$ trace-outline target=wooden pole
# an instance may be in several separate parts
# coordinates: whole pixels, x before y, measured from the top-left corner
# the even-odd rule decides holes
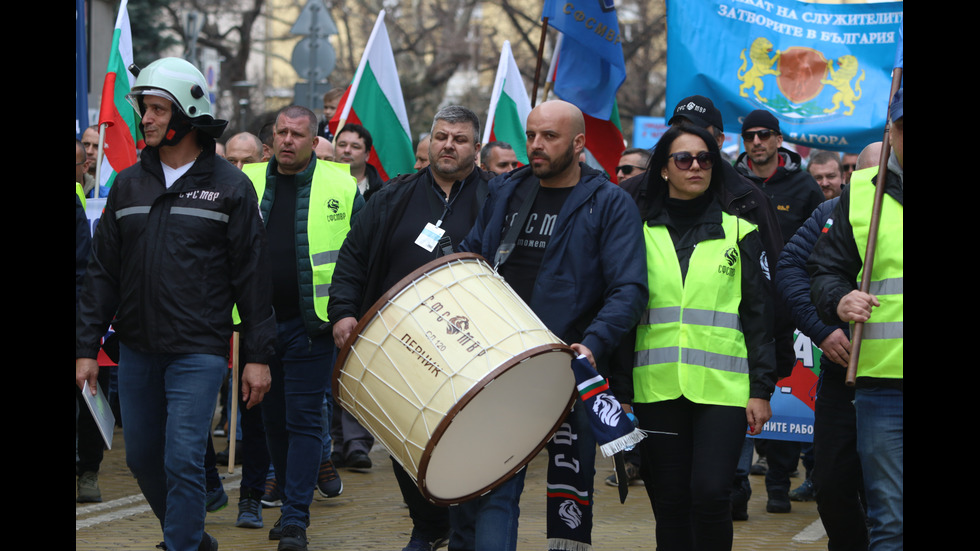
[[[889,97],[888,120],[885,128],[878,170],[878,176],[869,228],[869,236],[864,258],[862,277],[859,290],[865,293],[869,293],[872,269],[883,200],[884,199],[887,175],[887,167],[890,150],[890,133],[891,121],[890,116],[892,99],[902,84],[903,67],[897,67],[893,72],[891,89]],[[855,322],[851,332],[852,342],[845,382],[849,386],[853,387],[856,383],[856,375],[864,326],[864,322]]]
[[[548,22],[548,17],[543,17],[541,34],[537,56],[536,65],[533,88],[531,99],[531,107],[534,108],[536,104],[540,74],[543,56],[543,51],[547,34]]]

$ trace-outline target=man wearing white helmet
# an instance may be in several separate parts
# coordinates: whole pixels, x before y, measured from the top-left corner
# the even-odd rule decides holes
[[[97,356],[99,340],[111,320],[120,339],[119,384],[127,462],[163,529],[165,549],[176,551],[217,549],[217,540],[204,532],[205,508],[204,456],[213,408],[228,365],[228,352],[232,329],[232,305],[237,304],[241,318],[243,374],[240,388],[249,408],[261,401],[270,384],[268,363],[276,337],[265,236],[253,187],[243,173],[215,154],[215,141],[228,122],[213,118],[205,78],[192,64],[177,58],[163,58],[141,70],[128,98],[140,117],[146,146],[138,163],[118,173],[93,240],[93,250],[76,316],[76,384],[94,386],[98,372]]]

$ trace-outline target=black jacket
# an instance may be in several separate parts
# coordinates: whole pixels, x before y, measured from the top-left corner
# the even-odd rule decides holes
[[[799,330],[810,338],[814,345],[818,345],[839,327],[849,334],[848,324],[828,325],[822,321],[810,299],[810,279],[806,267],[806,263],[816,244],[827,221],[840,198],[834,198],[821,204],[805,222],[784,248],[777,263],[775,282],[780,299],[786,306]],[[821,358],[821,368],[826,372],[831,372],[835,380],[843,381],[846,367],[833,362],[824,354]]]
[[[406,209],[415,186],[422,182],[430,181],[429,167],[414,173],[401,175],[387,182],[363,207],[356,218],[340,251],[331,283],[331,296],[328,305],[329,319],[336,321],[346,317],[360,318],[387,290],[382,286],[388,272],[386,252],[386,244],[392,230]],[[493,175],[476,167],[470,177],[476,178],[478,198],[481,202],[487,197],[487,183]]]
[[[781,161],[775,172],[768,178],[764,179],[758,176],[750,169],[748,153],[741,153],[735,164],[735,168],[740,174],[753,183],[771,200],[781,231],[784,244],[788,241],[818,205],[826,199],[819,187],[809,173],[802,169],[801,155],[781,147],[778,151]]]
[[[96,358],[101,338],[115,315],[114,328],[121,342],[134,349],[149,353],[228,355],[232,328],[232,305],[236,303],[243,320],[242,359],[246,362],[268,363],[274,352],[276,329],[271,303],[271,285],[266,260],[267,246],[253,186],[242,172],[214,154],[214,140],[206,140],[196,163],[167,190],[157,148],[145,148],[139,163],[122,171],[115,180],[95,232],[93,249],[76,318],[76,357]]]

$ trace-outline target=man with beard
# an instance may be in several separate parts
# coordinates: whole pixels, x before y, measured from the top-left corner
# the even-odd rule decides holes
[[[452,251],[452,246],[460,243],[473,224],[487,195],[487,182],[492,175],[477,168],[475,163],[479,149],[479,119],[471,110],[452,104],[440,110],[435,116],[425,157],[430,163],[415,173],[402,175],[384,185],[365,207],[354,224],[340,252],[331,287],[331,298],[328,308],[330,319],[335,320],[333,332],[336,346],[340,348],[347,342],[358,319],[393,285],[422,265]],[[444,542],[449,529],[448,511],[425,500],[412,479],[397,462],[393,461],[393,468],[414,525],[406,551],[434,549]],[[430,248],[416,243],[416,239],[429,226],[438,226],[444,233],[439,245]]]
[[[600,374],[608,375],[607,361],[618,342],[638,321],[648,297],[644,245],[639,212],[630,196],[600,173],[577,161],[585,145],[585,122],[578,107],[563,101],[549,101],[538,106],[528,115],[526,135],[529,164],[494,180],[482,213],[460,248],[492,259],[499,272],[553,333],[596,366]],[[548,549],[590,549],[591,539],[595,442],[585,408],[576,406],[549,444],[548,499]],[[519,502],[526,470],[521,470],[488,494],[450,509],[453,532],[452,549],[516,549]]]

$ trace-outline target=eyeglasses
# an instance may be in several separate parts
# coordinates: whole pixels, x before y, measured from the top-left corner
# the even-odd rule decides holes
[[[696,155],[686,152],[679,152],[671,154],[667,157],[673,158],[676,167],[681,170],[687,170],[691,168],[694,160],[697,160],[699,167],[704,170],[712,169],[714,157],[710,152],[702,151]]]
[[[844,171],[854,171],[856,168],[856,164],[843,164],[842,167]]]
[[[623,165],[615,167],[617,173],[621,171],[624,175],[628,176],[631,175],[634,170],[644,171],[646,167],[642,167],[634,165]]]
[[[778,132],[770,129],[762,129],[764,130],[750,131],[743,131],[742,134],[743,139],[747,142],[752,142],[757,135],[761,141],[765,141],[769,139]]]

